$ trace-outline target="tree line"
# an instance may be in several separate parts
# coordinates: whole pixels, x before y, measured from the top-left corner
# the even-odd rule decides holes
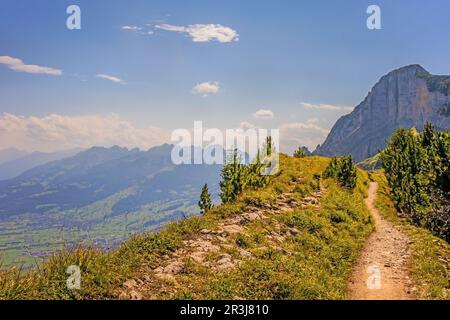
[[[392,196],[397,209],[404,214],[415,224],[426,228],[450,243],[450,131],[438,132],[432,124],[426,123],[423,131],[419,133],[416,129],[398,129],[393,135],[386,148],[381,154],[382,165],[392,192]]]

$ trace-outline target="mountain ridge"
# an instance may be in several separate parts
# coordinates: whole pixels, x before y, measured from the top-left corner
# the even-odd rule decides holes
[[[350,153],[357,162],[361,161],[374,155],[385,147],[385,143],[396,129],[415,127],[419,130],[423,129],[424,124],[428,121],[434,124],[438,130],[450,129],[450,76],[438,75],[432,75],[421,66],[417,64],[413,64],[392,71],[385,75],[376,83],[362,102],[349,114],[342,117],[336,122],[324,143],[314,151],[314,155],[333,156],[341,156]]]
[[[7,162],[12,161],[19,158],[24,156],[28,154],[28,152],[14,148],[9,148],[5,149],[1,149],[0,152],[0,165],[1,165]]]
[[[14,178],[26,172],[27,171],[50,162],[59,160],[70,157],[82,151],[82,149],[74,149],[70,150],[66,150],[53,152],[52,153],[35,151],[30,153],[24,152],[17,153],[17,155],[2,163],[0,163],[0,181]],[[16,149],[5,149],[7,150],[14,150]],[[6,150],[1,150],[1,152]]]

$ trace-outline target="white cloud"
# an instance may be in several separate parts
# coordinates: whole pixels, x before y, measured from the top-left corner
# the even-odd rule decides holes
[[[137,31],[142,30],[142,27],[140,27],[132,25],[126,25],[121,27],[122,30]]]
[[[308,119],[307,122],[308,123],[316,124],[320,121],[319,120],[316,116],[315,118]]]
[[[122,30],[127,31],[133,32],[137,34],[147,36],[155,34],[153,30],[148,30],[148,28],[152,25],[148,24],[145,26],[127,25],[121,27]]]
[[[273,111],[264,109],[260,109],[253,114],[254,118],[259,119],[263,119],[267,120],[268,119],[272,119],[274,118],[274,114]]]
[[[244,121],[240,123],[239,128],[245,130],[257,128],[254,125],[246,121]]]
[[[314,104],[303,102],[301,102],[301,105],[306,109],[316,109],[334,111],[342,110],[347,111],[351,111],[355,108],[347,106],[343,106],[327,104]]]
[[[223,26],[219,24],[197,24],[185,26],[178,26],[167,24],[162,24],[155,27],[164,30],[173,32],[186,33],[191,37],[194,42],[207,42],[215,40],[222,43],[226,43],[239,40],[239,36],[237,32],[231,28]]]
[[[330,130],[320,127],[314,123],[308,122],[310,123],[289,123],[283,124],[280,128],[280,147],[283,152],[291,153],[295,150],[300,146],[306,146],[311,150],[315,149],[317,145],[323,143],[327,136]]]
[[[105,74],[97,74],[96,77],[99,78],[111,81],[117,83],[122,83],[125,82],[121,79],[117,77]]]
[[[311,152],[318,146],[316,145],[323,143],[330,131],[317,125],[315,122],[317,118],[309,119],[306,123],[301,122],[291,123],[285,123],[278,127],[279,131],[279,145],[281,152],[291,154],[300,146],[306,146]],[[259,126],[256,126],[246,121],[240,122],[239,128],[244,130],[253,129],[257,130],[264,129],[271,129],[269,128],[263,128]],[[274,130],[278,128],[270,128]]]
[[[200,83],[195,86],[194,85],[193,92],[195,94],[200,94],[204,96],[207,96],[211,94],[216,94],[219,92],[220,88],[220,86],[218,82],[202,82],[204,83]]]
[[[26,117],[5,113],[0,116],[0,150],[13,147],[30,151],[52,151],[76,148],[88,148],[92,146],[102,146],[109,147],[116,145],[132,148],[137,147],[144,149],[170,141],[170,133],[160,128],[154,127],[136,127],[130,122],[121,118],[117,115],[103,116],[99,115],[83,116],[65,116],[53,114],[43,117]]]
[[[5,64],[8,68],[17,72],[21,72],[35,74],[45,74],[49,75],[58,76],[62,75],[62,71],[58,69],[47,67],[35,65],[30,65],[26,64],[20,59],[8,56],[0,56],[0,64]]]

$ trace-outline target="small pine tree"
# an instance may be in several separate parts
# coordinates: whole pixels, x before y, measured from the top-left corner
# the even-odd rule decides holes
[[[339,172],[340,163],[338,158],[334,157],[331,160],[330,164],[328,166],[325,170],[323,174],[323,177],[326,178],[336,177],[338,170]]]
[[[429,177],[432,183],[430,184],[431,188],[436,188],[442,190],[444,194],[450,192],[450,132],[438,132],[433,125],[427,122],[421,135],[421,141],[422,145],[426,150],[428,158],[429,170]],[[429,193],[433,192],[430,189]]]
[[[424,129],[420,135],[421,139],[422,146],[426,148],[433,147],[435,146],[436,138],[436,134],[437,134],[436,130],[432,124],[428,122],[426,122],[424,126]]]
[[[221,174],[222,179],[220,183],[221,195],[220,195],[223,203],[231,202],[235,200],[240,193],[244,190],[247,185],[248,181],[248,168],[243,164],[241,162],[240,158],[239,158],[237,149],[235,149],[230,159],[227,163],[222,169]]]
[[[324,178],[329,178],[333,177],[337,179],[341,185],[349,189],[353,189],[356,187],[357,177],[357,171],[352,159],[351,154],[342,158],[333,157],[330,163],[324,172],[323,175]]]
[[[296,158],[304,158],[306,155],[305,151],[303,147],[299,147],[296,151],[295,149],[293,156]]]
[[[209,192],[207,184],[205,184],[202,189],[201,196],[200,194],[200,199],[198,203],[200,210],[201,214],[205,214],[206,213],[213,208],[213,206],[211,200],[211,195]]]
[[[273,144],[273,140],[272,136],[268,136],[267,135],[266,140],[263,146],[263,156],[266,157],[270,157],[276,150],[275,151],[275,147]]]
[[[259,151],[255,160],[251,163],[247,165],[243,164],[238,154],[237,150],[236,148],[227,163],[222,169],[221,174],[220,188],[221,192],[220,196],[223,203],[234,202],[240,194],[247,188],[260,188],[266,186],[269,181],[269,177],[261,174],[261,172],[265,165],[261,160],[260,153]]]
[[[436,149],[436,153],[439,159],[438,165],[433,168],[436,170],[436,177],[435,186],[446,194],[447,194],[447,200],[450,200],[450,132],[441,132],[437,133]]]
[[[254,161],[248,165],[248,186],[251,187],[256,188],[260,188],[266,186],[268,182],[269,177],[266,175],[262,175],[262,171],[265,165],[261,161],[260,152],[259,149],[256,157]]]
[[[337,177],[341,184],[347,188],[349,189],[353,189],[356,187],[357,177],[357,173],[356,168],[353,163],[352,157],[353,156],[349,155],[344,157],[341,160],[340,167],[339,165],[340,169],[338,172]]]
[[[422,218],[424,211],[429,205],[429,199],[427,192],[430,183],[429,162],[426,149],[423,148],[418,132],[414,129],[399,129],[393,134],[392,138],[387,147],[382,153],[382,161],[384,170],[390,186],[392,190],[392,196],[399,210],[408,214],[415,223],[419,223]]]

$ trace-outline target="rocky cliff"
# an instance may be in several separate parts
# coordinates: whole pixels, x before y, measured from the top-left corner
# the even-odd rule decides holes
[[[450,76],[438,76],[432,75],[419,65],[411,65],[393,71],[381,78],[361,104],[356,107],[354,111],[338,120],[323,145],[318,147],[314,153],[318,155],[335,156],[350,154],[354,157],[355,161],[361,161],[372,156],[385,147],[385,143],[397,128],[404,128],[415,127],[421,131],[426,121],[433,123],[438,130],[450,129]]]

